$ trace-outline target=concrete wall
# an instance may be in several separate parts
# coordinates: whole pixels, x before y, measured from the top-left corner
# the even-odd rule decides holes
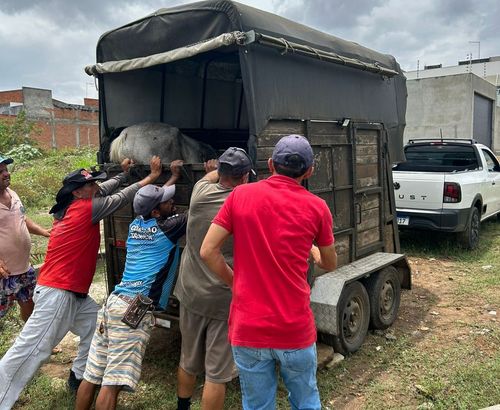
[[[500,111],[500,107],[496,105],[495,110],[495,136],[494,140],[493,149],[496,154],[499,158],[500,160]]]
[[[420,138],[439,138],[442,130],[443,138],[473,138],[473,133],[474,93],[477,93],[493,101],[494,108],[496,104],[496,87],[490,83],[472,74],[460,74],[447,76],[407,80],[408,98],[404,138],[405,144],[409,139]],[[492,125],[493,129],[492,136],[494,150],[500,150],[500,128],[498,124],[498,114],[494,115],[498,110],[494,109]]]

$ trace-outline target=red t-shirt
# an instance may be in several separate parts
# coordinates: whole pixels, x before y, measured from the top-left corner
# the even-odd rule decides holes
[[[54,221],[48,245],[46,257],[38,278],[37,283],[41,285],[83,293],[88,293],[96,267],[96,263],[100,240],[99,224],[92,224],[92,199],[80,199],[74,201],[67,210],[63,219]]]
[[[265,180],[250,184],[238,186],[229,196],[213,221],[233,234],[234,240],[234,268],[233,295],[229,320],[229,339],[232,345],[260,348],[305,348],[316,341],[316,332],[314,320],[310,305],[310,288],[307,282],[308,258],[313,240],[319,246],[329,246],[334,242],[331,212],[324,201],[308,191],[291,178],[275,175]]]

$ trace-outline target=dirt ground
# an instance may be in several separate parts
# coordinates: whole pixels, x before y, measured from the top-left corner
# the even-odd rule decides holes
[[[412,291],[402,291],[401,306],[397,320],[392,327],[383,332],[378,331],[369,334],[360,352],[367,349],[375,351],[379,348],[380,339],[407,337],[418,351],[429,352],[444,350],[453,344],[472,342],[472,338],[478,334],[499,330],[499,323],[496,315],[492,313],[498,311],[498,306],[491,306],[478,299],[457,295],[458,284],[461,276],[469,273],[454,262],[446,259],[420,258],[410,257],[409,262],[412,269]],[[345,360],[355,362],[349,369],[348,376],[339,375],[341,388],[337,388],[329,404],[336,409],[360,409],[367,403],[366,390],[362,387],[374,382],[394,377],[389,368],[385,371],[375,368],[358,352]],[[72,357],[76,354],[77,338],[69,333],[60,345],[62,352],[53,356],[50,362],[42,367],[42,372],[51,376],[66,380]],[[157,354],[163,349],[169,349],[173,358],[178,357],[179,347],[179,333],[173,330],[156,329],[152,339],[153,348],[148,348],[147,356]],[[102,301],[105,295],[104,284],[93,285],[91,292],[96,298]],[[385,399],[392,409],[397,406],[402,398],[395,395],[388,395]],[[492,354],[498,346],[485,343],[479,347],[486,354]],[[175,375],[170,372],[162,377],[173,378],[167,383],[175,385]],[[321,345],[318,350],[331,356],[331,349]],[[354,387],[351,380],[356,380]]]

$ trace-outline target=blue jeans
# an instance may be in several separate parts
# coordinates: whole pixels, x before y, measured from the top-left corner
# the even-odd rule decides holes
[[[322,409],[316,382],[316,372],[317,366],[316,345],[314,344],[307,348],[287,350],[267,348],[250,348],[238,346],[232,346],[234,359],[239,371],[239,376],[242,393],[243,409],[248,410],[274,410],[276,406],[276,397],[277,383],[276,364],[278,363],[282,378],[289,393],[288,397],[292,410],[311,410]]]

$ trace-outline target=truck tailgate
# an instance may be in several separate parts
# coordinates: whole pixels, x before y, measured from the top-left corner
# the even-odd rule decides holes
[[[393,171],[393,178],[395,191],[396,207],[398,211],[406,209],[409,210],[438,210],[442,209],[443,203],[443,188],[445,177],[445,173],[437,173],[398,171]]]

